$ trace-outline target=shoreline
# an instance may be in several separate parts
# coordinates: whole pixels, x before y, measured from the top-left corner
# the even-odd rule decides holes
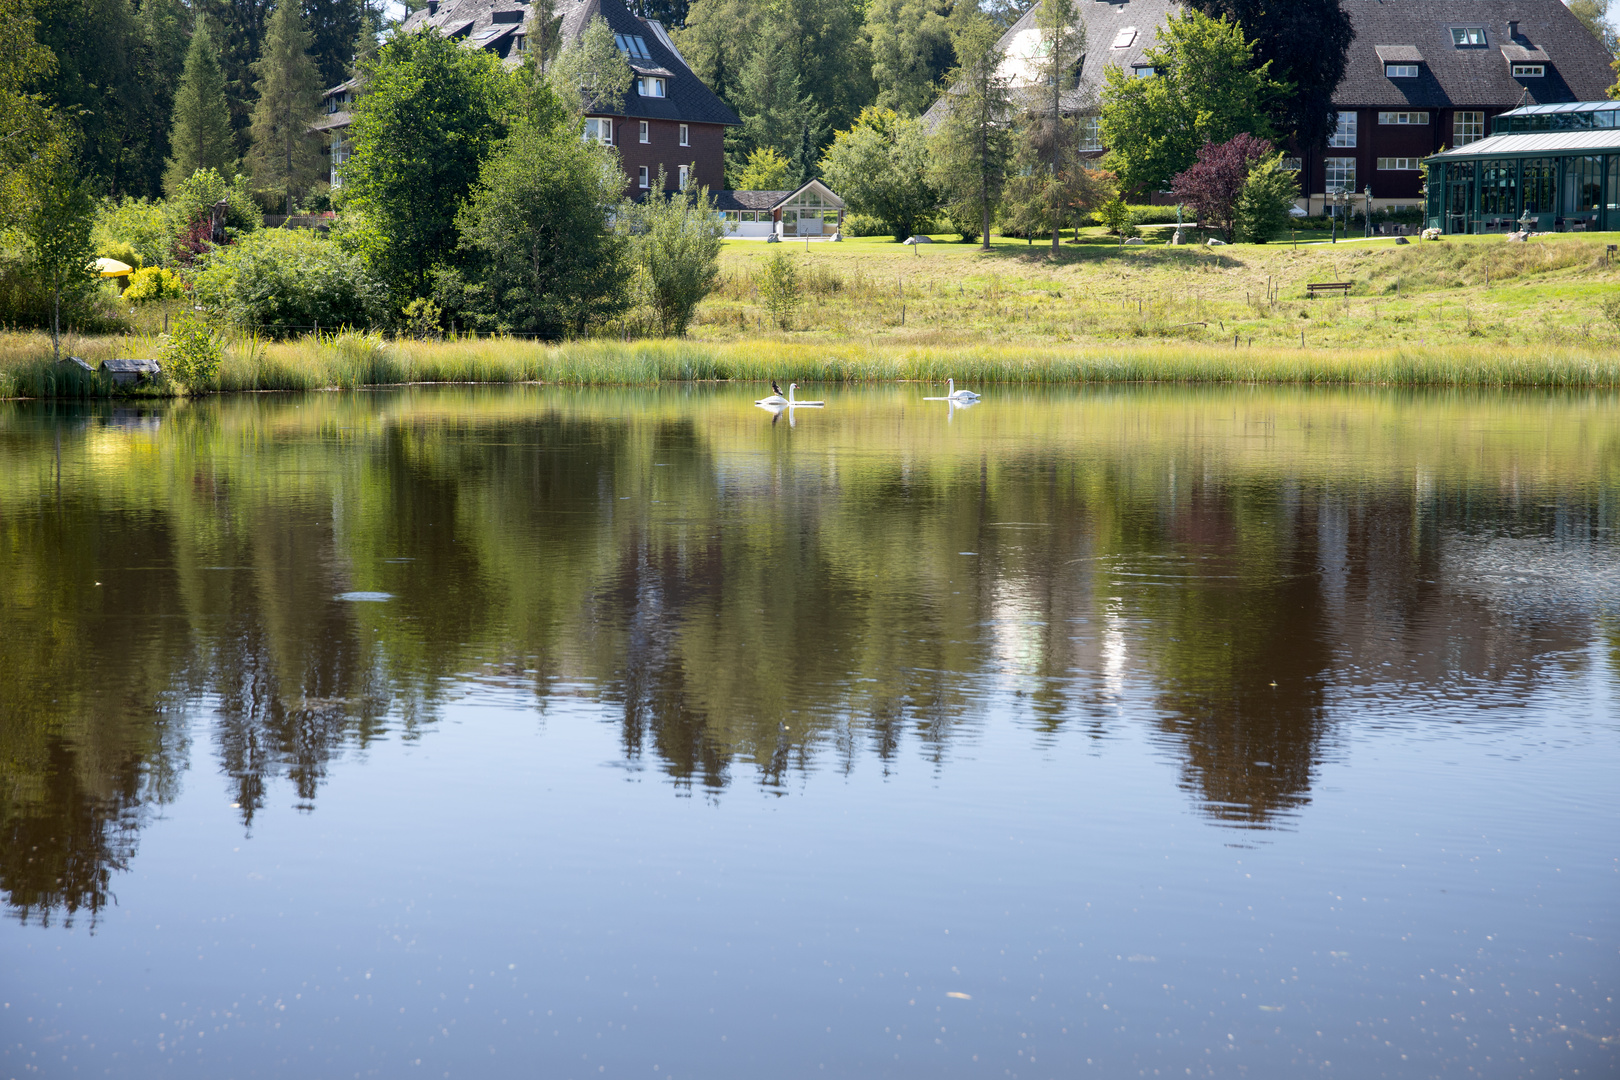
[[[1110,384],[1356,386],[1421,388],[1620,389],[1620,349],[1609,347],[1531,347],[1509,351],[1491,343],[1346,349],[1180,343],[979,344],[963,346],[795,342],[786,336],[714,342],[662,338],[629,343],[585,340],[551,346],[500,338],[386,342],[377,336],[349,333],[276,342],[243,337],[228,343],[218,379],[188,395],[185,388],[166,383],[117,388],[108,377],[44,358],[0,357],[0,400],[43,400],[106,398],[131,400],[253,392],[302,392],[442,384],[475,385],[649,386],[666,383],[798,381],[801,385],[910,382],[988,385]],[[113,355],[141,355],[138,343],[120,338],[75,341],[75,348],[94,363]]]

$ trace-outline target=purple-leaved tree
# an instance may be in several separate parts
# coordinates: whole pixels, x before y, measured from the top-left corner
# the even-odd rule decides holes
[[[1206,142],[1198,152],[1196,162],[1186,170],[1174,176],[1172,183],[1172,196],[1194,209],[1201,224],[1211,224],[1220,228],[1227,243],[1233,240],[1237,204],[1250,170],[1274,152],[1269,140],[1246,133],[1241,133],[1223,143]]]

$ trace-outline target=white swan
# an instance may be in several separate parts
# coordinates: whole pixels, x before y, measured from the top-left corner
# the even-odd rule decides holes
[[[825,407],[825,401],[800,401],[795,399],[796,383],[790,383],[789,392],[787,402],[788,408],[803,407]]]
[[[769,408],[769,407],[785,405],[788,403],[788,399],[782,396],[780,389],[775,380],[771,380],[773,394],[764,398],[753,402],[758,406]]]
[[[954,388],[954,379],[948,379],[949,390],[947,396],[937,397],[924,397],[923,401],[945,401],[960,405],[975,403],[980,400],[980,394],[965,389],[959,391]]]

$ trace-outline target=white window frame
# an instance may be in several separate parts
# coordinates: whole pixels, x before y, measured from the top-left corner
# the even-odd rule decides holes
[[[1101,151],[1103,147],[1100,134],[1100,116],[1078,116],[1078,149],[1082,152],[1090,152]]]
[[[667,94],[667,82],[664,77],[652,76],[641,76],[638,80],[638,92],[642,97],[655,98],[665,98]]]
[[[1456,111],[1453,116],[1453,146],[1461,146],[1482,140],[1485,136],[1485,115],[1483,111],[1464,111]]]
[[[678,182],[681,190],[685,190],[690,179],[691,165],[687,164],[683,164],[678,167]]]
[[[638,141],[642,144],[650,144],[650,126],[648,121],[642,119],[639,123]]]
[[[1356,157],[1325,157],[1324,162],[1324,191],[1329,194],[1339,191],[1356,191]],[[1336,171],[1340,179],[1336,185],[1332,178]]]
[[[1386,78],[1416,78],[1419,74],[1419,68],[1417,64],[1397,63],[1385,63]]]
[[[1524,64],[1514,63],[1512,67],[1511,73],[1514,78],[1539,78],[1545,76],[1545,64]]]
[[[1379,111],[1378,116],[1378,124],[1383,125],[1428,125],[1430,121],[1430,114],[1426,111]]]
[[[690,145],[689,130],[689,124],[682,123],[679,127],[679,146],[686,147]]]
[[[1335,148],[1353,148],[1357,146],[1358,128],[1358,113],[1353,110],[1337,112],[1337,125],[1334,131],[1329,135],[1328,146]]]
[[[650,185],[649,167],[644,165],[639,167],[638,172],[638,185],[640,189],[645,190],[649,189]]]
[[[1415,157],[1381,157],[1376,159],[1376,170],[1381,171],[1420,171],[1420,159]]]
[[[594,140],[604,145],[613,145],[613,122],[611,118],[604,118],[588,117],[585,121],[583,139],[588,142]]]
[[[1484,27],[1465,26],[1451,27],[1451,31],[1454,47],[1478,47],[1487,45],[1486,31]]]

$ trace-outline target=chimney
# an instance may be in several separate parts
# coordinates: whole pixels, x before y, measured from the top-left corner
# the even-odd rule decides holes
[[[434,16],[437,14],[438,6],[438,0],[427,0],[426,7],[429,16]]]
[[[1518,27],[1518,20],[1508,20],[1508,24],[1509,40],[1517,40],[1519,36]]]

